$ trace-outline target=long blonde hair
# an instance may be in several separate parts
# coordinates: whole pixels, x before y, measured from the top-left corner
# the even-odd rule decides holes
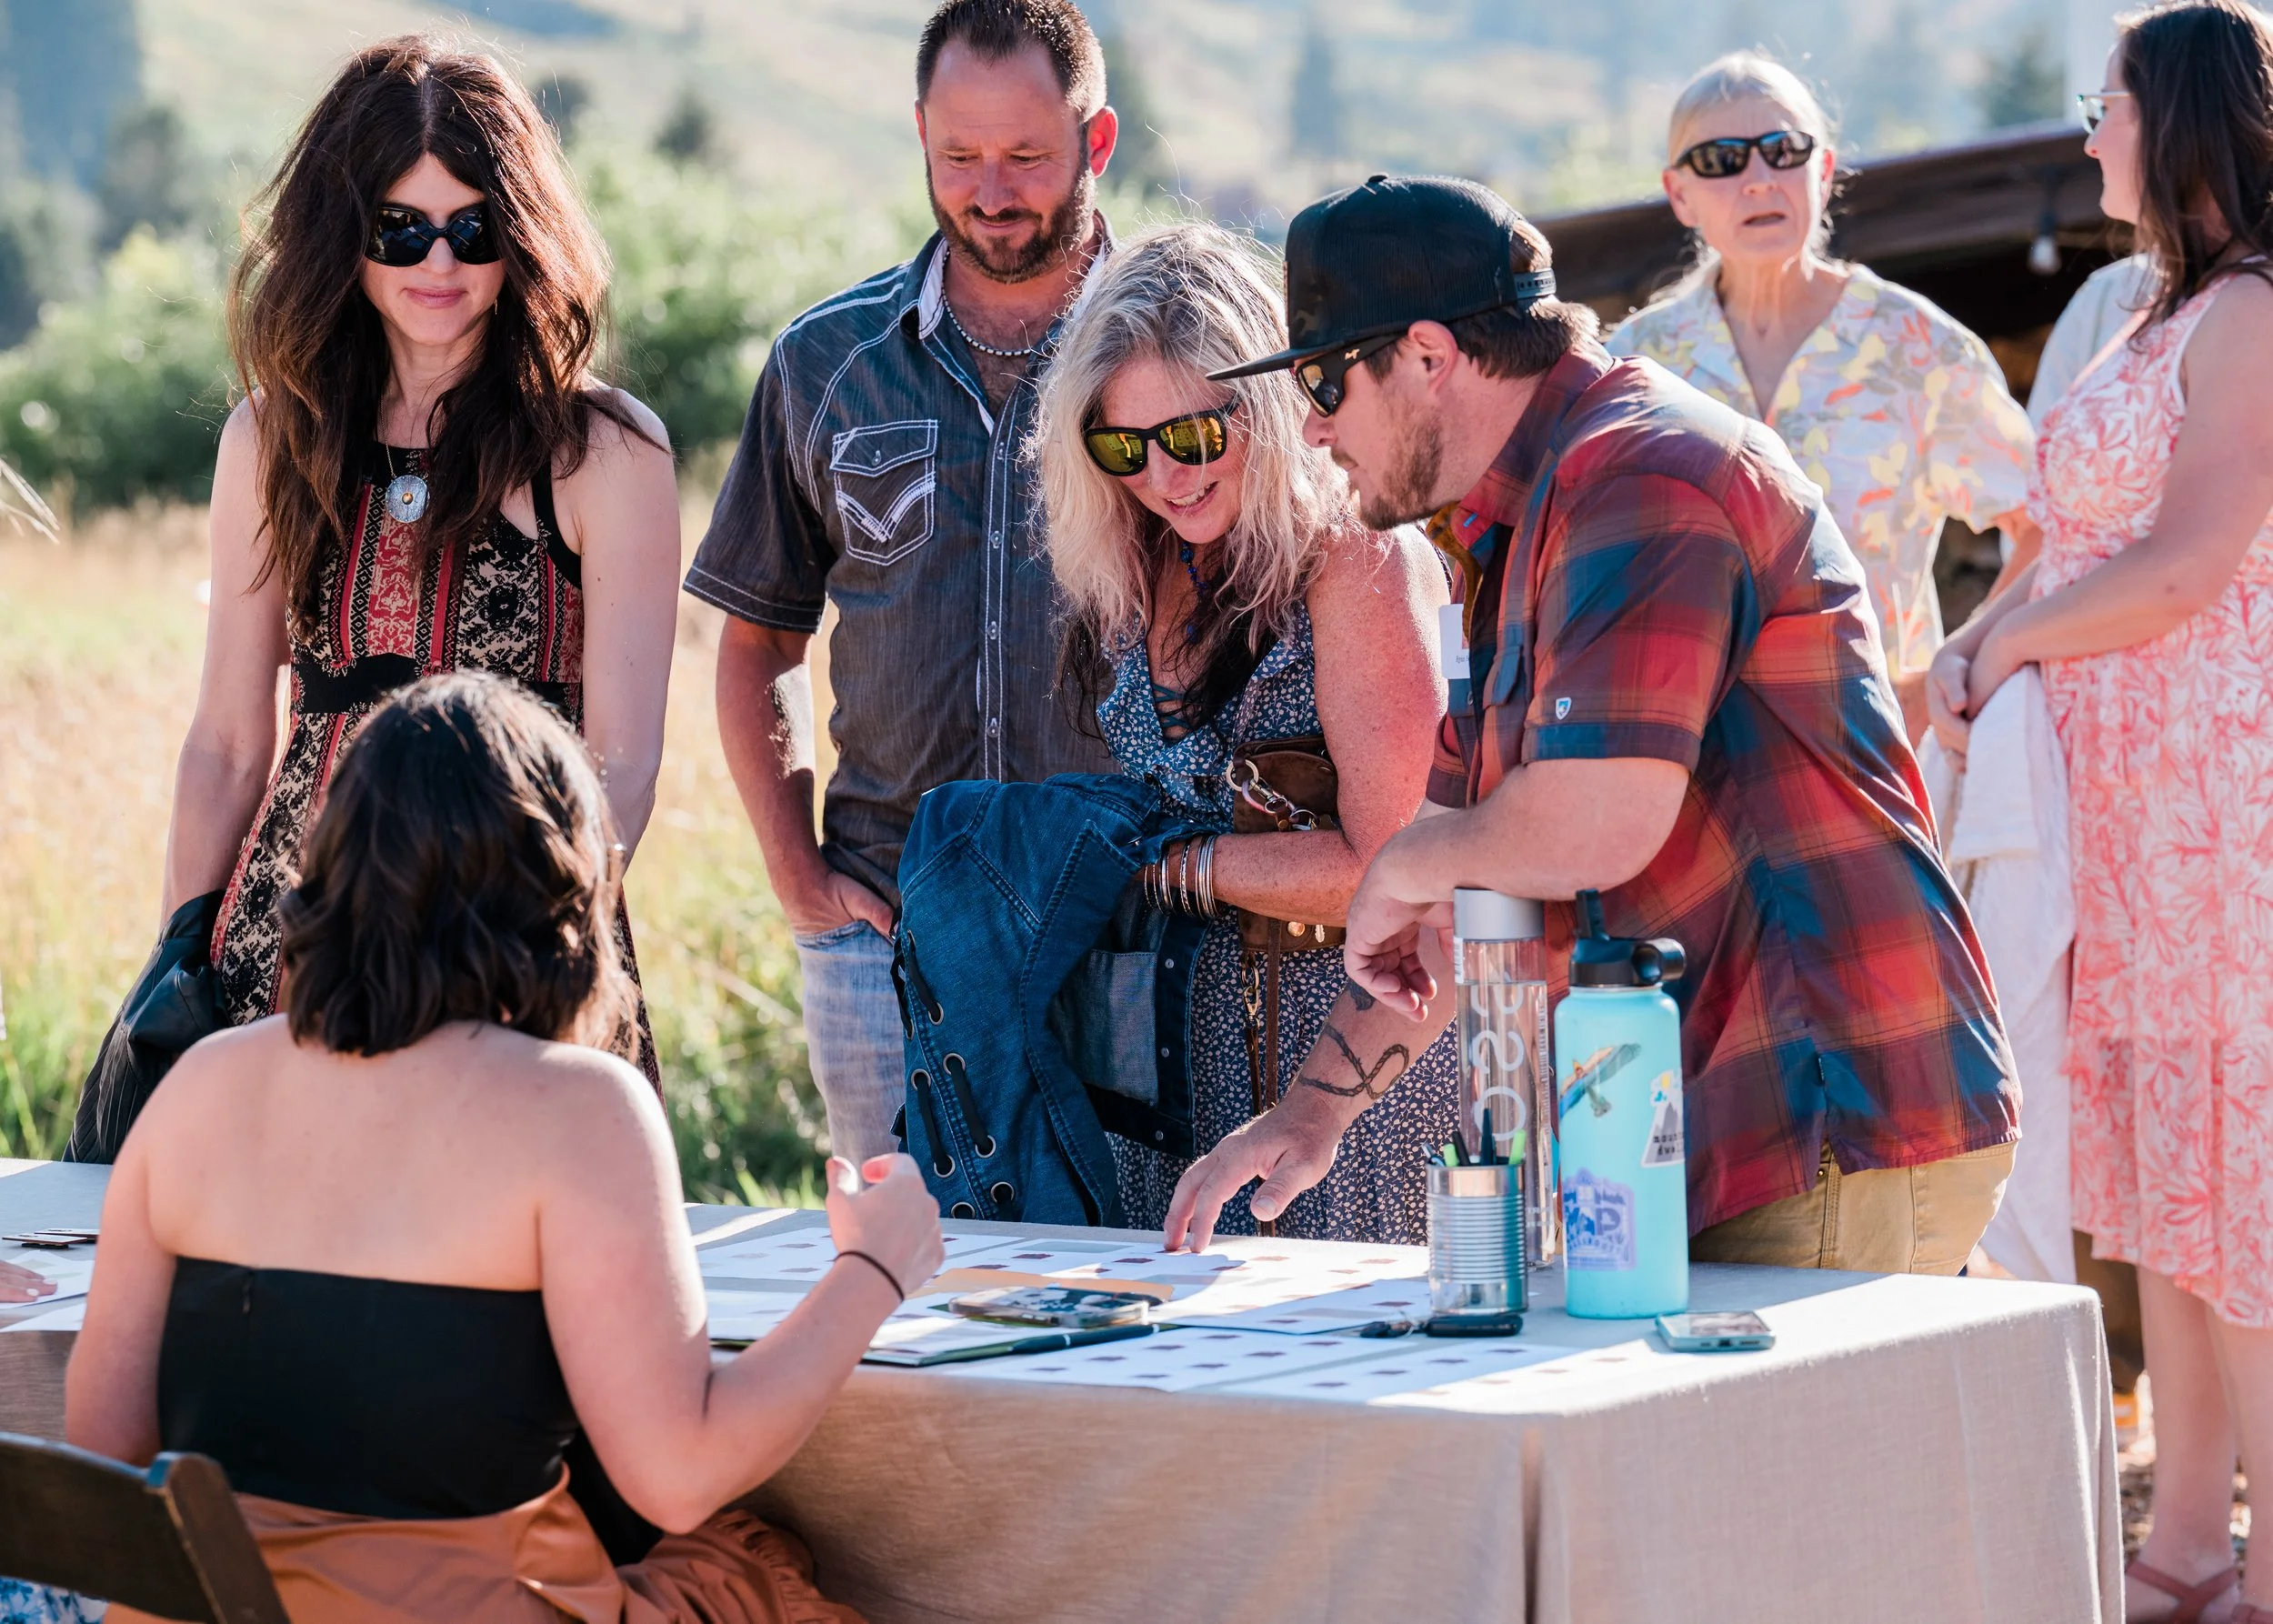
[[[1119,246],[1095,276],[1070,318],[1041,388],[1037,426],[1026,449],[1039,463],[1051,564],[1072,621],[1067,674],[1082,679],[1081,665],[1141,637],[1159,535],[1134,497],[1092,462],[1083,440],[1111,378],[1129,362],[1151,356],[1202,376],[1287,344],[1276,266],[1267,249],[1213,225],[1188,222],[1149,230]],[[1203,603],[1199,653],[1210,671],[1241,640],[1250,654],[1280,632],[1318,571],[1331,536],[1353,523],[1346,488],[1327,459],[1302,440],[1306,408],[1297,386],[1281,372],[1219,385],[1238,404],[1230,422],[1246,445],[1239,516],[1220,543],[1225,566],[1211,625]]]

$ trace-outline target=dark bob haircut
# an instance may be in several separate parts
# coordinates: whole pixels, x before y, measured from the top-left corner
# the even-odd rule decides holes
[[[305,843],[300,883],[281,900],[284,1009],[294,1038],[335,1051],[372,1056],[409,1047],[449,1021],[492,1022],[548,1040],[586,1042],[626,1052],[636,999],[612,931],[618,886],[617,847],[597,776],[581,739],[537,699],[501,677],[464,672],[416,683],[371,717],[346,753]]]
[[[2234,250],[2254,260],[2273,253],[2273,27],[2253,8],[2234,0],[2188,0],[2122,17],[2118,61],[2122,85],[2136,96],[2138,119],[2139,238],[2152,255],[2159,281],[2149,321],[2165,321],[2208,284],[2218,261]],[[2264,263],[2238,266],[2241,272],[2273,281]]]

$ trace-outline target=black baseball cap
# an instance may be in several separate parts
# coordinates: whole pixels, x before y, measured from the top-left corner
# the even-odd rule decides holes
[[[1501,307],[1525,308],[1554,296],[1555,276],[1546,268],[1517,273],[1511,265],[1521,216],[1497,195],[1480,185],[1457,178],[1375,175],[1362,185],[1338,192],[1305,207],[1289,225],[1286,253],[1289,348],[1208,376],[1219,381],[1288,367],[1305,359],[1427,320],[1447,323]]]

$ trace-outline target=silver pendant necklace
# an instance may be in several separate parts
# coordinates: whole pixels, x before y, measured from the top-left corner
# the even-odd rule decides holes
[[[415,471],[396,475],[394,471],[393,447],[385,446],[390,479],[385,489],[383,500],[386,514],[399,524],[414,524],[423,516],[428,506],[429,491],[426,480]]]

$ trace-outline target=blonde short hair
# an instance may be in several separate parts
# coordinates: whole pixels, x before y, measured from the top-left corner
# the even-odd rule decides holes
[[[1796,73],[1766,53],[1745,49],[1716,58],[1692,76],[1677,97],[1668,121],[1667,159],[1677,158],[1687,144],[1687,134],[1698,117],[1711,108],[1755,96],[1771,101],[1792,115],[1799,128],[1826,145],[1835,143],[1835,129],[1816,95]]]
[[[1040,390],[1038,422],[1027,452],[1039,462],[1050,563],[1071,613],[1106,652],[1123,647],[1142,634],[1151,561],[1141,507],[1117,479],[1095,466],[1084,443],[1109,380],[1127,363],[1150,356],[1200,376],[1287,346],[1279,270],[1268,249],[1212,225],[1187,222],[1147,231],[1116,248],[1096,274],[1070,318]],[[1353,523],[1344,483],[1327,458],[1303,442],[1306,403],[1288,374],[1275,372],[1211,386],[1238,402],[1231,425],[1246,445],[1239,516],[1221,543],[1225,565],[1217,600],[1229,622],[1245,621],[1251,646],[1279,631],[1315,578],[1331,536]]]

